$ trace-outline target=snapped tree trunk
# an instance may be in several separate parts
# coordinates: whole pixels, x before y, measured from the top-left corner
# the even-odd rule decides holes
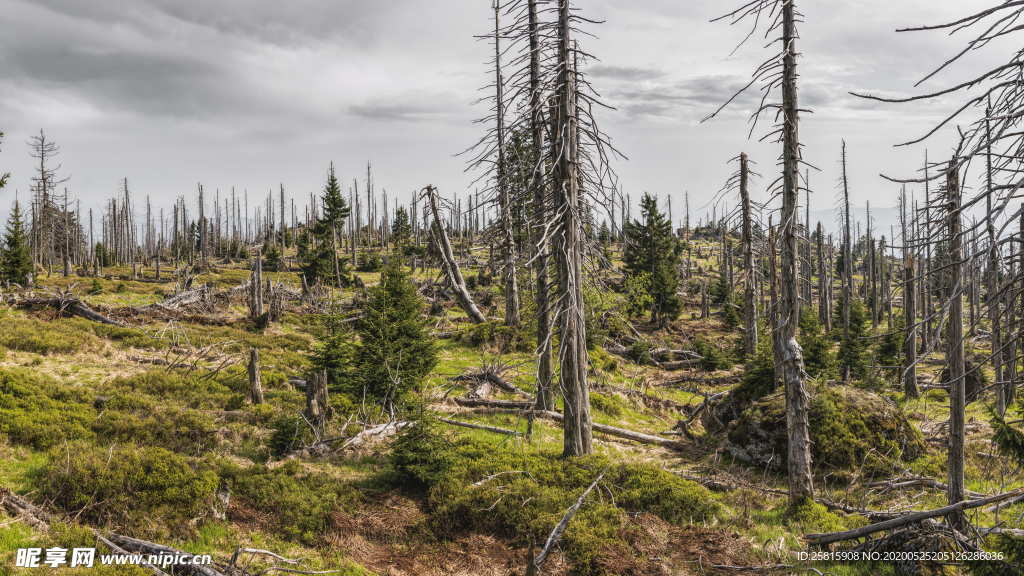
[[[260,372],[260,366],[259,349],[253,346],[250,350],[248,368],[248,376],[250,388],[250,397],[253,404],[262,404],[264,400]]]

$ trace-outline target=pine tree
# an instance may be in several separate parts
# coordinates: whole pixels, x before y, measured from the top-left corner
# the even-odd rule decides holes
[[[423,303],[409,277],[394,259],[382,272],[380,283],[372,289],[356,328],[360,340],[354,358],[356,377],[353,382],[360,386],[359,393],[380,402],[391,412],[404,393],[418,388],[424,378],[436,365],[436,351],[426,324],[421,315]]]
[[[679,243],[672,231],[671,223],[658,209],[656,199],[645,192],[641,203],[642,221],[627,222],[625,226],[626,244],[624,257],[627,276],[649,275],[648,290],[652,300],[651,307],[651,320],[664,326],[681,312],[682,304],[677,294],[679,281],[677,264],[681,248]]]
[[[25,285],[32,285],[32,264],[29,243],[23,221],[19,202],[16,201],[8,219],[2,252],[0,252],[0,277],[9,282]]]

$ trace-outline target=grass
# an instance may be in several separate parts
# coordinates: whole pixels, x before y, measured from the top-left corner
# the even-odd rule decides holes
[[[315,317],[290,313],[263,333],[255,332],[239,304],[216,314],[223,323],[162,322],[118,328],[76,319],[0,308],[0,372],[12,371],[36,383],[15,402],[0,395],[0,411],[24,425],[0,435],[0,484],[38,499],[49,497],[90,522],[147,531],[119,496],[129,493],[158,517],[175,513],[143,497],[149,492],[188,494],[183,485],[202,488],[201,501],[228,484],[234,505],[224,520],[213,517],[213,507],[189,510],[172,523],[187,528],[158,534],[163,541],[194,552],[209,552],[223,559],[238,546],[265,548],[299,559],[310,570],[342,569],[342,574],[369,574],[373,556],[347,557],[336,542],[366,536],[338,523],[343,515],[380,515],[374,500],[385,493],[416,501],[426,518],[393,529],[387,541],[389,555],[438,555],[452,542],[467,536],[464,526],[499,537],[521,554],[530,540],[541,541],[567,506],[605,465],[616,471],[572,527],[564,550],[579,574],[609,573],[609,562],[654,561],[640,550],[639,516],[654,518],[671,531],[693,523],[738,533],[752,554],[749,563],[791,562],[804,532],[850,528],[864,520],[814,508],[792,515],[782,497],[745,489],[713,495],[660,470],[723,474],[776,488],[786,487],[780,474],[745,467],[718,453],[713,442],[686,442],[683,451],[667,451],[596,436],[594,457],[577,464],[561,462],[561,425],[537,419],[530,440],[444,426],[437,454],[452,459],[453,467],[415,492],[399,479],[379,446],[356,454],[268,463],[275,426],[285,418],[295,423],[305,404],[304,393],[287,382],[309,370],[308,353],[322,329]],[[728,390],[740,379],[741,368],[669,374],[596,350],[592,353],[592,413],[594,421],[655,434],[671,429],[683,415],[676,411],[650,409],[623,389],[684,405],[702,403],[705,394]],[[463,394],[466,386],[449,380],[497,359],[513,368],[505,376],[527,392],[534,391],[536,366],[531,350],[502,350],[497,324],[476,335],[467,330],[460,310],[447,308],[439,319],[441,330],[462,330],[465,337],[439,340],[439,363],[427,380],[420,397],[432,401]],[[637,322],[650,342],[683,349],[696,341],[730,352],[739,334],[725,329],[717,315],[710,320],[695,318],[700,303],[691,293],[673,330],[655,331]],[[97,294],[83,296],[93,305],[113,308],[151,303],[174,290],[174,283],[130,280],[131,269],[108,269]],[[818,479],[817,487],[862,506],[877,508],[942,506],[945,496],[937,491],[874,493],[832,477]],[[968,456],[968,489],[992,494],[1022,483],[1017,469],[994,467],[982,435],[975,435]],[[948,395],[932,390],[916,401],[886,390],[916,426],[948,418]],[[113,452],[140,469],[155,456],[176,463],[177,473],[165,469],[164,484],[138,485],[132,469],[101,472],[102,456]],[[0,518],[0,551],[24,543],[84,538],[72,530],[45,535]],[[140,358],[173,358],[215,343],[223,343],[215,361],[204,361],[192,372],[141,363]],[[260,348],[266,404],[248,404],[244,356],[250,346]],[[902,465],[911,472],[942,479],[946,459],[940,446],[932,446],[924,456]],[[517,415],[460,412],[451,418],[526,431],[526,421]],[[196,279],[224,289],[249,279],[243,265],[229,265]],[[887,566],[818,564],[819,571],[854,576],[891,573]],[[335,399],[339,412],[326,434],[339,434],[348,415],[361,420],[360,402]],[[92,280],[43,278],[45,288],[75,288],[84,295]],[[473,487],[491,474],[528,468],[533,477],[508,479]],[[981,402],[968,406],[968,420],[988,421]],[[296,274],[272,272],[266,276],[297,288]],[[223,357],[236,361],[213,376],[208,371]],[[695,500],[714,504],[714,513],[694,513]],[[89,493],[62,494],[62,484],[90,488]],[[368,286],[377,283],[377,273],[356,273]],[[1017,516],[1024,504],[1003,511],[1002,520]],[[679,385],[658,384],[677,375],[687,379]],[[436,270],[416,272],[419,279],[435,279]],[[942,367],[928,364],[920,372],[933,375]],[[993,525],[995,516],[981,514],[980,524]],[[339,299],[352,296],[353,289],[334,292]],[[721,383],[707,384],[704,377],[722,377]],[[455,410],[450,404],[436,403],[438,410]]]

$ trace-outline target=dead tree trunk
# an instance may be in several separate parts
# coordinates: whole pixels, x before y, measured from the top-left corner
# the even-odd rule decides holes
[[[554,138],[554,213],[558,215],[560,232],[556,236],[554,247],[558,280],[557,297],[560,307],[560,346],[559,350],[560,384],[564,399],[563,452],[564,456],[580,456],[592,453],[592,436],[587,369],[588,363],[583,296],[583,230],[584,217],[580,195],[579,170],[576,70],[572,66],[571,14],[569,0],[558,0],[558,46],[557,67],[559,76],[557,98],[557,115]]]
[[[844,339],[849,339],[850,323],[850,312],[852,303],[853,291],[852,287],[853,275],[851,232],[851,223],[847,166],[846,144],[844,139],[842,146],[841,162],[842,166],[843,208],[844,215],[843,234],[843,246],[842,299],[842,326]],[[849,367],[845,366],[841,375],[843,381],[849,381],[850,375]]]
[[[783,71],[782,75],[783,125],[783,205],[781,219],[781,273],[779,342],[783,345],[783,379],[785,388],[788,441],[788,469],[790,500],[794,505],[813,498],[808,411],[809,398],[804,381],[802,351],[796,339],[800,310],[797,220],[800,150],[798,135],[798,104],[796,62],[796,21],[794,0],[782,3],[782,19]]]
[[[262,257],[261,250],[257,249],[256,253],[253,260],[249,289],[249,299],[248,306],[250,314],[250,318],[257,323],[261,322],[264,313],[263,298],[262,265]]]
[[[437,205],[436,190],[433,186],[428,185],[424,190],[428,199],[433,216],[433,222],[432,231],[442,259],[442,267],[450,284],[455,292],[458,303],[472,321],[476,323],[482,323],[487,320],[477,306],[469,292],[459,266],[456,260]]]
[[[328,403],[327,378],[326,370],[315,370],[306,381],[306,405],[305,416],[318,439],[322,438],[327,422],[331,414],[331,409]]]
[[[535,153],[535,163],[531,178],[533,197],[532,211],[534,222],[530,227],[532,243],[536,252],[533,257],[537,327],[536,333],[538,354],[537,393],[536,409],[552,411],[556,405],[551,385],[553,380],[550,307],[548,289],[548,251],[544,243],[544,228],[541,223],[547,222],[547,201],[543,157],[545,128],[544,124],[540,64],[540,37],[537,0],[529,0],[530,84],[530,124],[533,148]]]
[[[823,227],[820,220],[817,225],[817,248],[816,253],[819,273],[818,282],[818,309],[819,321],[823,328],[825,333],[831,332],[831,315],[832,311],[830,275],[825,256]]]
[[[758,341],[757,326],[756,281],[756,271],[754,263],[752,221],[750,201],[748,186],[749,180],[749,167],[747,154],[743,152],[740,156],[740,186],[742,225],[742,232],[741,237],[743,254],[745,279],[744,286],[744,322],[745,326],[744,343],[744,349],[747,357],[752,358],[756,353]]]
[[[963,340],[962,277],[962,241],[958,163],[955,157],[950,163],[946,173],[947,197],[946,211],[950,261],[948,276],[947,293],[949,313],[947,331],[947,359],[949,371],[950,404],[948,467],[948,503],[955,504],[964,499],[965,385],[965,366]],[[947,518],[953,528],[962,529],[966,521],[961,511],[954,511]]]
[[[501,220],[504,266],[505,322],[506,326],[518,326],[520,322],[520,307],[516,267],[516,244],[513,230],[512,207],[506,176],[504,105],[504,83],[501,64],[500,29],[500,4],[498,0],[494,0],[494,39],[495,61],[495,107],[497,150],[496,183]]]
[[[911,246],[911,239],[908,234],[906,197],[904,191],[900,197],[900,215],[903,243],[903,278],[904,282],[903,291],[903,307],[905,323],[904,350],[904,360],[902,374],[902,379],[905,396],[909,398],[916,398],[919,394],[916,379],[917,347],[916,304],[915,299],[914,270],[915,266]]]
[[[250,390],[250,397],[253,404],[262,404],[264,401],[260,372],[260,366],[259,349],[253,346],[250,350],[248,368],[248,375]]]
[[[999,251],[995,228],[994,216],[992,207],[993,185],[993,171],[990,132],[990,122],[991,110],[986,112],[986,139],[989,143],[986,149],[986,229],[989,246],[987,278],[987,305],[990,322],[992,349],[992,361],[996,384],[997,412],[1001,415],[1005,414],[1007,403],[1007,388],[1003,371],[1002,354],[1002,332],[1000,303],[1002,298],[999,294]]]

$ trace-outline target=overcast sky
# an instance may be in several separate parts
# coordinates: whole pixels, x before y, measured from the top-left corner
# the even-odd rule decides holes
[[[300,198],[321,187],[328,162],[334,161],[343,179],[364,178],[366,161],[373,162],[377,185],[403,197],[431,182],[447,194],[468,189],[473,177],[464,173],[464,159],[453,156],[480,137],[478,89],[489,82],[487,63],[491,47],[473,37],[491,27],[489,0],[0,0],[0,129],[7,133],[0,154],[0,171],[12,171],[12,181],[0,199],[3,212],[17,189],[26,194],[32,169],[26,140],[41,129],[62,146],[62,170],[73,196],[90,206],[113,193],[125,176],[138,198],[147,194],[164,207],[202,182],[208,190],[236,188],[260,195],[280,183]],[[673,196],[676,220],[680,220],[683,190],[689,190],[694,211],[708,201],[732,171],[725,163],[743,150],[758,162],[766,186],[779,149],[747,139],[749,99],[712,123],[699,124],[769,55],[757,39],[729,57],[745,31],[707,22],[733,4],[719,0],[578,0],[582,13],[605,24],[590,28],[599,38],[581,40],[600,61],[588,64],[594,85],[615,109],[602,113],[601,124],[630,160],[615,163],[624,189],[636,200],[642,191]],[[878,105],[848,97],[850,89],[896,94],[912,93],[914,81],[960,48],[964,40],[939,33],[895,34],[897,26],[933,23],[963,14],[992,0],[805,0],[800,6],[808,21],[801,27],[801,105],[815,110],[800,125],[806,160],[822,169],[811,175],[813,209],[830,209],[834,205],[841,138],[848,140],[853,201],[892,207],[897,189],[879,178],[878,172],[910,175],[923,159],[923,147],[896,150],[891,145],[920,134],[955,103],[908,107]],[[936,88],[1005,53],[995,49],[927,85]],[[930,142],[933,158],[949,154],[948,138]]]

